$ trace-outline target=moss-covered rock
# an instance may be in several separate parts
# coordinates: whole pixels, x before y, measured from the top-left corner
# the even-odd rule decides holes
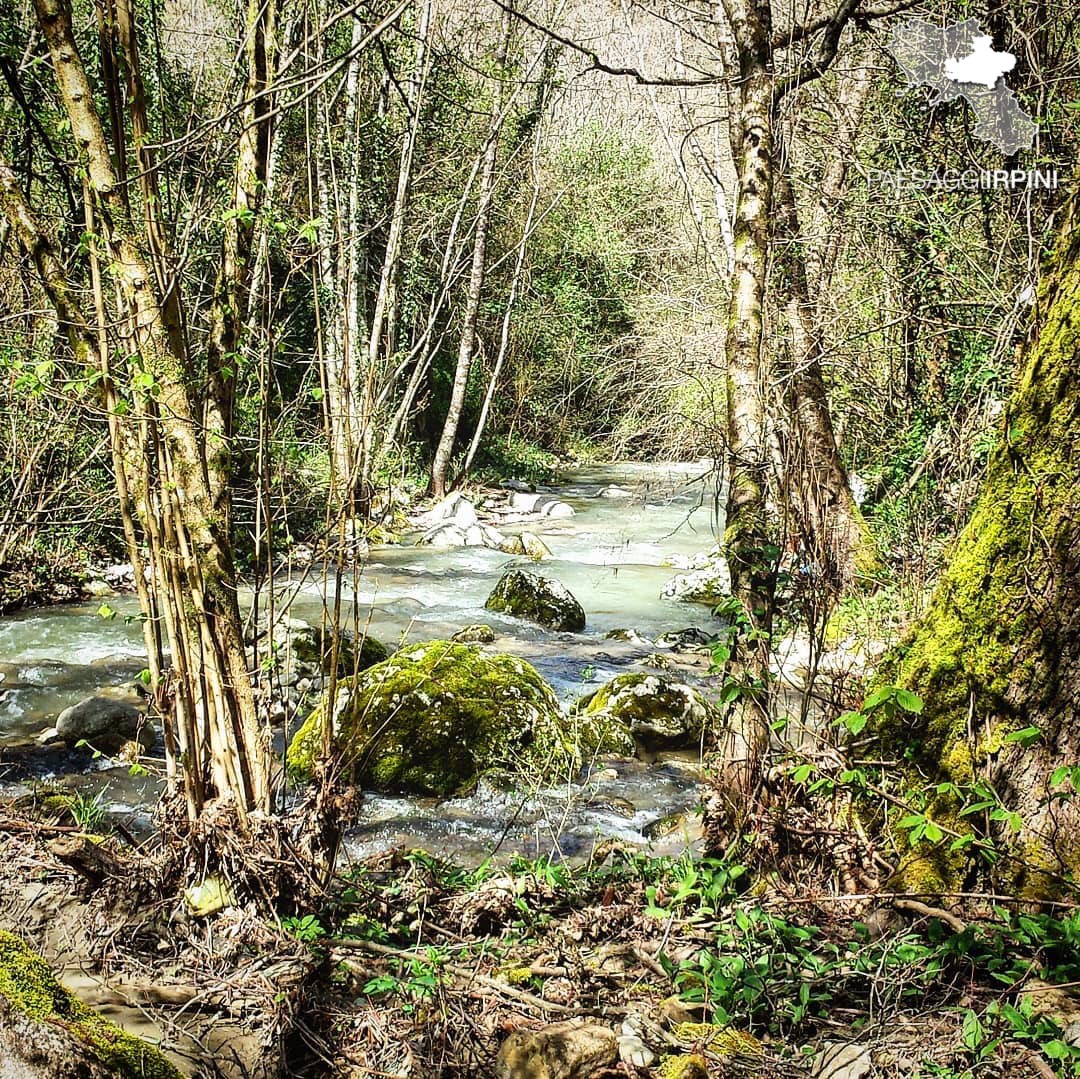
[[[464,627],[453,634],[451,639],[456,642],[485,644],[494,643],[496,636],[493,628],[485,624],[471,624]]]
[[[686,684],[660,675],[641,673],[628,673],[620,676],[579,700],[574,709],[575,713],[603,723],[611,739],[615,730],[625,731],[629,744],[648,754],[667,749],[693,748],[699,745],[712,713],[711,705],[699,692]]]
[[[312,668],[322,674],[329,674],[333,657],[334,637],[329,628],[323,629],[313,627],[297,620],[289,620],[289,645],[298,663]],[[362,636],[358,644],[354,635],[346,631],[339,635],[337,668],[339,675],[346,675],[362,671],[388,658],[390,653],[387,647],[375,638],[367,635]]]
[[[511,570],[504,574],[485,603],[487,609],[514,615],[556,630],[577,631],[584,629],[586,622],[585,612],[574,596],[559,582],[520,570]]]
[[[115,1076],[125,1079],[181,1079],[181,1073],[159,1050],[108,1021],[59,984],[46,962],[12,934],[0,929],[0,1060],[7,1074],[26,1075],[61,1074],[54,1069],[66,1065],[68,1075]]]
[[[408,647],[339,686],[331,717],[333,743],[345,762],[354,768],[357,782],[370,789],[449,796],[488,769],[512,764],[538,739],[547,743],[558,742],[561,719],[554,692],[529,663],[505,654],[487,654],[474,647],[450,641],[435,641]],[[309,776],[319,750],[328,710],[325,698],[294,736],[287,752],[287,766],[294,778]]]

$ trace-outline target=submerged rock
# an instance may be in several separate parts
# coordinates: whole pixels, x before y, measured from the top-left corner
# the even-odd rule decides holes
[[[636,747],[649,754],[665,749],[690,748],[699,744],[712,711],[711,706],[699,692],[686,684],[658,675],[639,673],[630,673],[619,676],[577,702],[575,711],[587,717],[606,720],[610,724],[625,729]]]
[[[0,1075],[28,1079],[64,1079],[75,1076],[88,1079],[181,1079],[181,1072],[154,1046],[128,1033],[103,1017],[60,985],[46,962],[13,934],[0,929]]]
[[[358,784],[379,791],[449,796],[490,768],[513,764],[539,736],[549,743],[561,723],[557,697],[531,665],[510,655],[484,653],[474,647],[450,641],[434,641],[409,647],[339,686],[332,712],[333,741],[344,763],[354,766]],[[328,706],[325,698],[293,737],[285,756],[290,773],[299,779],[309,775],[320,746]]]
[[[494,1072],[499,1079],[587,1079],[615,1064],[618,1054],[618,1041],[613,1029],[575,1019],[548,1025],[538,1030],[514,1030],[499,1049]]]
[[[585,612],[574,596],[560,582],[519,570],[511,570],[504,574],[485,603],[485,608],[521,617],[556,630],[579,631],[584,629],[586,621]]]

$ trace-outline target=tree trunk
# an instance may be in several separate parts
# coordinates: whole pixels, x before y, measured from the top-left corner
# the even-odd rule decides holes
[[[791,185],[783,170],[779,170],[775,183],[776,219],[780,248],[775,259],[785,318],[790,332],[790,354],[780,368],[782,392],[789,405],[791,435],[784,463],[788,501],[806,552],[813,561],[821,580],[839,591],[874,572],[878,563],[871,535],[851,493],[847,471],[838,453],[821,362],[824,352],[823,330],[808,280],[804,239]]]
[[[950,783],[960,790],[932,788],[927,814],[944,828],[991,839],[998,850],[1008,852],[987,870],[996,888],[1040,898],[1060,894],[1064,875],[1080,873],[1080,776],[1054,784],[1055,769],[1077,765],[1080,742],[1080,367],[1080,223],[1074,194],[1055,253],[1044,276],[1018,386],[1005,412],[1002,441],[992,456],[972,518],[958,539],[929,609],[895,660],[892,678],[922,695],[924,711],[884,722],[881,732],[887,752],[915,751],[911,785]],[[905,838],[898,879],[904,887],[927,892],[959,891],[977,874],[971,846],[951,851],[952,835],[940,843],[909,848]],[[958,815],[980,780],[1019,821],[1011,835],[1008,821],[992,821],[983,813]],[[1038,728],[1014,739],[1009,734]]]
[[[277,0],[246,0],[243,37],[247,68],[242,93],[237,154],[232,176],[229,212],[225,216],[224,232],[207,353],[207,369],[210,391],[206,401],[205,416],[208,449],[208,477],[215,504],[228,519],[228,483],[233,432],[233,401],[239,368],[242,333],[247,318],[249,294],[253,271],[253,245],[257,221],[265,197],[274,128],[273,100],[267,91],[273,79],[277,50]]]
[[[512,24],[512,14],[508,9],[503,16],[498,55],[496,59],[496,85],[492,110],[492,122],[482,164],[471,268],[454,379],[446,417],[432,465],[430,485],[431,493],[438,499],[445,495],[450,462],[462,415],[475,346],[477,320],[485,270],[487,232],[494,195],[496,166],[499,136],[502,120],[507,57]]]
[[[739,184],[734,216],[734,256],[725,351],[727,371],[727,465],[728,483],[725,546],[730,566],[732,593],[746,622],[733,643],[732,666],[745,687],[721,740],[712,771],[714,797],[710,799],[709,826],[720,831],[743,818],[768,744],[768,634],[771,618],[772,566],[766,504],[769,464],[762,364],[763,306],[767,266],[773,162],[773,100],[775,89],[770,53],[771,21],[767,0],[727,0],[725,10],[734,35],[739,63],[737,110],[732,129],[732,148]]]
[[[155,237],[159,210],[154,187],[145,187],[143,233],[135,229],[117,177],[72,30],[70,10],[62,0],[34,0],[38,20],[50,51],[71,132],[85,162],[87,189],[95,203],[97,224],[106,254],[105,265],[118,299],[118,325],[135,386],[136,415],[123,422],[138,424],[131,440],[141,438],[159,455],[158,490],[140,480],[140,521],[158,555],[155,582],[168,623],[174,669],[195,679],[184,688],[199,704],[199,743],[190,746],[183,763],[190,811],[197,812],[207,791],[203,772],[212,772],[215,793],[234,797],[240,815],[253,808],[270,808],[269,745],[258,722],[249,678],[236,589],[236,575],[226,528],[209,481],[204,434],[190,390],[197,383],[180,332],[180,307],[159,290],[168,273]],[[58,313],[67,323],[77,358],[87,358],[96,336],[55,283],[54,262],[42,254],[36,261]],[[21,196],[5,182],[5,210],[29,251],[40,250],[45,238]],[[133,118],[139,123],[139,104],[132,98]],[[173,541],[167,549],[159,538],[162,534]]]

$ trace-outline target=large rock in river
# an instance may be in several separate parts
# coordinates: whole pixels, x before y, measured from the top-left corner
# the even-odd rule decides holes
[[[514,615],[557,630],[578,631],[584,629],[586,621],[585,612],[574,596],[559,582],[520,570],[510,570],[503,575],[485,603],[487,609]]]
[[[56,719],[54,737],[72,746],[83,740],[102,752],[111,752],[137,736],[148,745],[152,740],[139,709],[128,700],[102,695],[85,699],[63,710]]]
[[[698,747],[712,711],[709,702],[696,690],[688,685],[659,675],[642,673],[630,673],[619,676],[577,702],[575,712],[601,722],[605,730],[624,728],[638,748],[648,754],[667,749],[687,749]]]
[[[358,784],[375,790],[445,796],[454,793],[487,769],[514,763],[537,739],[547,744],[557,740],[562,721],[554,692],[529,663],[505,654],[489,654],[464,644],[442,640],[410,646],[339,686],[332,712],[333,740],[344,761],[354,766]],[[286,753],[289,772],[300,779],[310,774],[320,747],[328,703],[324,700],[293,737]]]
[[[59,984],[44,959],[26,947],[15,935],[0,929],[0,1076],[20,1079],[182,1079],[181,1073],[157,1048],[115,1026]]]

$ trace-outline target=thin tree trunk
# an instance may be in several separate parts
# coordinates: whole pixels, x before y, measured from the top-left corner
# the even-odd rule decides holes
[[[506,10],[503,16],[500,40],[496,62],[496,85],[492,110],[492,121],[481,170],[471,270],[467,290],[461,337],[450,400],[445,421],[432,466],[430,484],[431,493],[438,498],[445,495],[450,462],[462,415],[475,346],[477,320],[484,279],[488,225],[493,202],[499,134],[502,121],[507,59],[513,16]]]
[[[242,333],[247,317],[253,266],[253,243],[257,220],[264,203],[275,123],[272,98],[268,93],[277,58],[277,0],[247,0],[244,25],[246,69],[236,159],[232,177],[229,211],[225,218],[221,257],[207,349],[207,371],[210,389],[205,406],[208,453],[208,478],[215,506],[222,509],[229,528],[228,486],[233,438],[234,395],[239,368]]]
[[[174,654],[200,647],[198,673],[207,690],[202,696],[215,775],[230,782],[216,793],[233,796],[241,816],[250,808],[270,808],[269,746],[258,724],[248,673],[236,589],[235,569],[226,531],[210,484],[202,430],[189,389],[196,382],[170,298],[159,293],[159,282],[167,278],[164,261],[154,262],[153,215],[146,220],[142,240],[150,246],[149,258],[144,252],[122,196],[84,68],[74,40],[69,9],[59,0],[35,0],[38,20],[49,48],[71,131],[84,156],[88,189],[95,201],[97,225],[107,253],[106,267],[121,301],[121,320],[130,330],[131,363],[140,380],[144,380],[154,413],[147,416],[151,429],[160,431],[163,459],[168,467],[162,478],[166,524],[173,526],[180,559],[169,559],[178,574],[178,589],[162,601],[162,608],[179,599],[184,621],[170,632],[170,646]],[[9,190],[5,203],[10,219],[31,222],[23,243],[36,244],[29,209],[19,210]],[[96,337],[81,318],[73,339],[77,356]],[[186,772],[199,767],[198,755],[185,763],[185,780],[202,790],[199,778]],[[154,511],[146,500],[141,508],[144,530],[152,528]],[[157,214],[156,192],[153,205],[144,207],[145,214]]]
[[[813,560],[823,580],[840,589],[873,572],[877,562],[872,538],[852,496],[848,475],[837,448],[822,367],[824,351],[823,333],[808,281],[803,237],[793,191],[785,171],[780,169],[775,180],[776,223],[780,249],[774,261],[791,342],[789,357],[779,371],[791,421],[792,433],[785,461],[787,496],[807,553]]]

